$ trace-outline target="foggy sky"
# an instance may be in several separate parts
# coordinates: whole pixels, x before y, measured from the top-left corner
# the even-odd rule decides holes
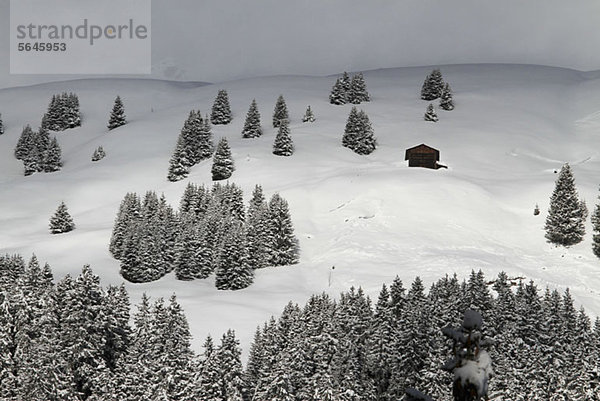
[[[178,78],[215,82],[246,77],[279,74],[326,75],[346,70],[353,71],[390,67],[472,63],[509,63],[550,65],[583,70],[600,70],[600,0],[299,0],[153,0],[152,44],[154,65],[166,60],[185,72]],[[20,76],[8,76],[9,0],[0,0],[0,22],[4,28],[0,41],[0,84],[21,83],[31,78]]]

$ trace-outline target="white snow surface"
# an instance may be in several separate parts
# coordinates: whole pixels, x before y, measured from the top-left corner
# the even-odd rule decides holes
[[[192,108],[208,114],[218,90],[227,88],[235,120],[228,126],[213,126],[214,138],[228,137],[237,168],[231,180],[241,186],[248,201],[255,184],[262,184],[267,197],[277,192],[288,200],[301,249],[301,262],[294,266],[258,270],[252,287],[233,292],[215,290],[213,279],[179,282],[172,274],[154,283],[126,285],[135,304],[144,292],[156,299],[176,293],[189,318],[196,351],[208,333],[218,338],[228,328],[235,329],[246,354],[256,326],[280,311],[289,300],[303,304],[311,294],[325,291],[335,296],[353,286],[361,286],[370,296],[376,296],[382,284],[399,275],[407,288],[417,274],[428,285],[445,274],[457,273],[462,280],[474,269],[482,269],[490,280],[503,269],[511,276],[525,276],[543,287],[570,289],[575,299],[595,317],[600,311],[600,260],[591,252],[591,223],[584,242],[568,249],[554,247],[544,241],[544,222],[557,171],[565,161],[571,163],[579,191],[592,211],[600,182],[600,73],[547,67],[515,65],[459,65],[441,67],[445,79],[454,90],[455,111],[440,111],[438,124],[422,121],[427,102],[419,99],[421,84],[433,67],[389,69],[364,73],[372,101],[359,106],[369,114],[379,145],[373,154],[362,157],[341,146],[341,138],[351,105],[330,106],[327,97],[336,77],[280,76],[233,81],[215,85],[132,79],[87,79],[0,90],[0,111],[7,132],[0,137],[0,253],[36,254],[42,262],[50,262],[57,280],[66,274],[77,275],[89,263],[104,285],[122,283],[118,263],[107,250],[116,211],[126,192],[153,190],[164,194],[175,208],[188,182],[211,185],[210,160],[193,167],[190,177],[176,184],[166,181],[168,163],[182,125]],[[64,167],[60,172],[23,177],[22,164],[12,154],[23,126],[28,123],[36,129],[53,93],[72,90],[79,95],[84,126],[56,134],[63,151]],[[277,95],[284,94],[290,112],[292,136],[297,150],[292,157],[278,157],[271,154],[275,131],[270,122]],[[441,161],[450,168],[437,170],[407,168],[403,151],[422,142],[440,150]],[[61,201],[66,201],[77,228],[68,234],[49,235],[48,220]],[[240,133],[251,99],[257,98],[265,135],[257,139],[242,139]],[[116,94],[122,96],[129,124],[109,132],[105,126]],[[108,155],[99,162],[91,162],[92,152],[101,144]],[[315,123],[300,122],[308,104],[315,112]],[[533,216],[536,202],[543,213]]]
[[[478,395],[481,397],[487,394],[488,384],[489,378],[493,373],[491,360],[488,353],[482,350],[479,353],[476,361],[468,360],[460,367],[454,370],[455,380],[460,379],[462,385],[464,386],[470,383],[470,384],[474,385],[478,392]]]

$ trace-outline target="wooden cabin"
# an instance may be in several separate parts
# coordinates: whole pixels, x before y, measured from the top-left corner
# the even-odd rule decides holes
[[[414,147],[407,149],[405,155],[405,160],[408,160],[408,167],[421,167],[433,169],[446,168],[448,167],[438,162],[440,159],[440,151],[424,144],[421,144]]]

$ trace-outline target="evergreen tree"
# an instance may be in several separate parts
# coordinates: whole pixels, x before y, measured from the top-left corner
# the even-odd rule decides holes
[[[352,78],[347,98],[348,102],[354,104],[359,104],[363,102],[370,102],[370,97],[367,91],[366,84],[362,73],[356,73]]]
[[[600,202],[596,206],[593,213],[591,218],[594,232],[592,248],[593,252],[596,256],[600,258]],[[600,200],[600,196],[599,199]]]
[[[444,83],[440,69],[434,69],[426,78],[422,87],[421,94],[421,99],[430,101],[439,98],[442,94],[444,87]]]
[[[167,177],[169,181],[174,182],[178,181],[186,177],[189,173],[189,168],[190,164],[189,160],[183,141],[181,137],[179,137],[176,147],[172,156],[170,160],[169,165],[168,173]]]
[[[102,159],[106,156],[106,154],[102,146],[100,146],[94,150],[91,161],[98,161]]]
[[[347,103],[347,93],[344,87],[344,84],[339,77],[332,88],[329,98],[330,103],[336,105],[342,105]]]
[[[34,146],[35,136],[34,132],[28,124],[23,129],[15,148],[14,154],[17,159],[22,160],[27,156],[28,156]]]
[[[447,83],[446,83],[440,97],[440,101],[439,106],[444,110],[449,111],[454,109],[453,98],[451,89],[449,84]]]
[[[291,156],[294,152],[294,147],[290,133],[289,125],[288,120],[279,120],[279,129],[274,142],[273,149],[273,154],[280,156]]]
[[[109,131],[124,125],[127,123],[125,114],[124,110],[124,106],[120,97],[121,96],[117,96],[114,102],[113,108],[109,118],[108,127]]]
[[[262,136],[262,130],[260,120],[260,115],[257,104],[255,99],[253,99],[246,116],[246,118],[242,132],[242,138],[256,138]]]
[[[424,120],[427,121],[436,122],[438,121],[438,117],[434,109],[434,108],[433,104],[429,104],[427,108],[426,112],[424,116]]]
[[[311,108],[310,105],[309,105],[306,110],[305,115],[304,115],[302,120],[304,123],[309,122],[313,122],[315,121],[315,117]]]
[[[44,172],[54,172],[59,170],[62,166],[62,156],[61,149],[57,141],[56,137],[53,137],[47,149],[43,154],[43,166]]]
[[[273,127],[276,128],[280,126],[282,120],[289,121],[289,115],[288,111],[287,106],[283,97],[283,95],[280,95],[277,100],[274,110],[273,117]]]
[[[197,153],[199,160],[204,160],[212,157],[214,150],[213,138],[212,135],[211,126],[207,115],[199,130],[199,143],[197,149]]]
[[[248,210],[247,227],[248,263],[254,269],[262,268],[268,265],[270,257],[269,255],[270,251],[269,236],[270,227],[269,222],[269,211],[268,206],[264,197],[262,187],[258,185],[254,189]]]
[[[353,149],[357,146],[359,134],[360,127],[360,123],[358,113],[358,109],[353,106],[349,114],[346,124],[344,134],[342,138],[342,145],[351,149]]]
[[[246,235],[243,225],[237,221],[231,220],[224,224],[227,228],[224,236],[221,250],[217,259],[215,284],[217,289],[224,290],[236,290],[245,288],[252,284],[254,272],[248,262],[248,252],[245,235]]]
[[[0,135],[4,134],[4,125],[2,120],[2,116],[0,112]]]
[[[274,194],[269,203],[270,229],[270,264],[274,266],[283,266],[298,263],[299,257],[299,249],[298,240],[295,236],[287,201],[278,194]]]
[[[61,202],[55,213],[50,220],[50,230],[52,234],[65,233],[71,231],[75,228],[72,218],[68,212],[67,207],[64,202]]]
[[[347,94],[350,92],[351,88],[351,79],[349,75],[346,71],[344,71],[340,80],[344,93]]]
[[[550,199],[550,206],[545,226],[546,234],[545,236],[548,242],[558,245],[569,246],[576,244],[582,241],[585,233],[585,212],[579,199],[573,175],[569,164],[565,164],[561,169],[552,195]]]
[[[362,110],[359,112],[354,106],[350,112],[346,125],[344,134],[342,140],[342,145],[351,149],[356,153],[363,155],[367,155],[373,152],[376,148],[377,144],[373,132],[372,126],[366,113]]]
[[[228,94],[226,90],[219,90],[212,107],[211,118],[212,124],[217,125],[224,125],[229,124],[232,120],[232,116],[229,101]]]
[[[141,219],[141,205],[139,197],[134,193],[127,193],[121,203],[117,215],[110,240],[109,251],[116,259],[120,259],[124,248],[126,238],[133,228],[135,223]]]
[[[39,151],[36,147],[32,147],[23,160],[24,170],[24,176],[28,176],[43,169],[43,167],[40,162],[42,158]]]
[[[212,173],[212,177],[213,181],[228,179],[232,174],[235,169],[234,163],[231,152],[228,142],[225,138],[221,138],[218,144],[213,158]]]
[[[192,218],[183,218],[181,221],[182,226],[181,232],[177,240],[177,244],[175,270],[176,276],[178,280],[192,280],[200,274],[200,267],[197,259],[196,258],[196,252],[200,245],[200,234],[197,229]]]

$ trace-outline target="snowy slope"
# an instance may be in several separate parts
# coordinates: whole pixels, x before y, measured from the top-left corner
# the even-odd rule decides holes
[[[127,191],[157,190],[176,207],[187,181],[210,185],[210,160],[194,167],[189,179],[173,184],[166,181],[167,164],[183,121],[192,107],[208,113],[218,89],[228,89],[234,115],[232,125],[212,127],[215,138],[228,137],[237,166],[232,181],[242,186],[248,199],[254,184],[262,184],[267,197],[278,192],[289,201],[302,252],[299,266],[259,270],[253,287],[235,292],[216,291],[211,280],[178,283],[172,275],[150,284],[126,284],[135,303],[144,291],[154,298],[176,293],[187,313],[197,348],[207,333],[217,336],[230,327],[236,330],[246,351],[256,325],[280,311],[289,299],[303,303],[311,293],[326,291],[334,295],[354,284],[375,295],[383,283],[398,275],[408,284],[419,274],[427,284],[447,273],[466,277],[471,269],[482,269],[490,278],[503,269],[513,276],[523,275],[551,288],[571,288],[574,298],[594,315],[600,314],[600,261],[591,252],[591,226],[584,242],[569,249],[555,248],[545,242],[543,228],[548,201],[557,176],[552,172],[566,162],[571,162],[579,189],[591,209],[596,202],[600,180],[600,74],[545,67],[510,65],[464,65],[442,67],[442,72],[454,91],[456,109],[451,112],[437,111],[441,121],[436,124],[421,120],[428,102],[419,99],[420,87],[430,67],[371,71],[364,74],[373,102],[361,105],[373,123],[380,147],[370,156],[359,156],[341,146],[341,137],[350,107],[328,105],[327,96],[336,77],[279,76],[236,81],[213,85],[144,80],[109,79],[81,80],[0,90],[0,110],[7,130],[0,140],[0,252],[32,254],[52,265],[56,277],[78,274],[82,265],[90,263],[105,285],[121,283],[118,264],[108,253],[108,242],[117,207]],[[65,165],[61,172],[23,177],[21,163],[11,156],[21,130],[26,122],[36,128],[52,94],[70,90],[79,94],[84,127],[56,134],[62,147]],[[275,132],[271,127],[271,116],[277,96],[283,93],[291,113],[291,128],[297,151],[290,159],[270,154]],[[449,170],[409,169],[404,161],[404,149],[422,143],[438,148]],[[66,202],[78,227],[73,233],[51,236],[48,231],[48,220],[62,199]],[[241,139],[240,131],[251,99],[257,98],[265,134],[257,140]],[[115,95],[121,94],[130,123],[109,133],[105,127]],[[96,146],[103,145],[108,157],[96,164],[89,161]],[[300,119],[309,103],[318,121],[304,125]],[[539,203],[543,214],[533,217],[534,204]]]

